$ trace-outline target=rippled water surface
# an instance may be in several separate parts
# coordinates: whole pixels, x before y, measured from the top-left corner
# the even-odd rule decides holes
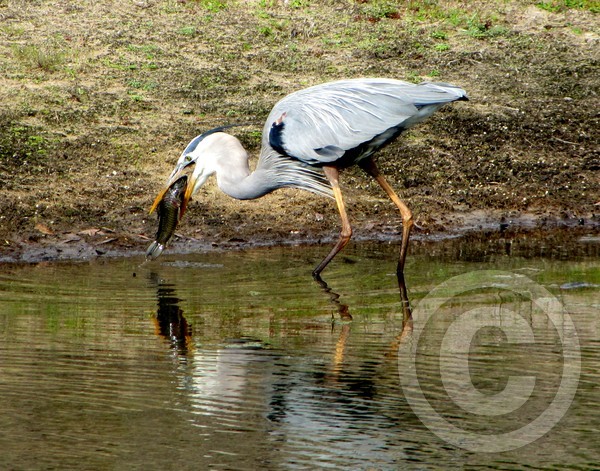
[[[360,243],[347,248],[324,273],[325,284],[314,281],[309,273],[328,247],[291,247],[190,255],[168,255],[140,268],[141,258],[0,266],[0,469],[418,469],[447,469],[479,466],[503,469],[590,469],[600,463],[600,277],[598,239],[591,237],[570,240],[558,247],[539,242],[534,249],[480,241],[424,243],[411,249],[403,285],[395,276],[396,246]]]

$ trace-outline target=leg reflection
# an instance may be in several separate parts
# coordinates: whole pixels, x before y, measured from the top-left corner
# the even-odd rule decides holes
[[[349,306],[339,301],[340,295],[331,289],[325,281],[319,276],[315,276],[314,278],[317,283],[321,288],[329,297],[332,302],[338,311],[341,320],[347,321],[351,321],[352,317],[349,311]]]
[[[398,283],[400,296],[402,305],[403,316],[402,331],[400,336],[405,336],[410,334],[408,333],[413,331],[413,324],[412,311],[409,300],[405,280],[403,272],[397,274],[398,279]]]
[[[405,342],[409,341],[413,331],[413,322],[412,311],[409,300],[407,290],[404,274],[398,271],[397,278],[403,316],[401,332],[396,337],[389,349],[388,355],[396,356],[398,352],[398,348]]]
[[[388,348],[384,356],[386,362],[393,358],[397,358],[399,347],[407,342],[410,342],[413,330],[413,322],[412,311],[408,295],[407,286],[403,272],[397,272],[397,279],[400,298],[402,315],[402,327],[400,332]],[[344,322],[341,326],[339,337],[336,343],[330,371],[329,380],[338,381],[342,372],[346,350],[350,335],[352,323]],[[339,316],[341,320],[350,321],[352,320],[348,305],[340,302],[340,295],[331,289],[324,280],[319,277],[314,278],[321,288],[328,296],[336,308]]]
[[[340,335],[336,344],[332,366],[332,372],[336,377],[340,371],[343,363],[347,342],[350,332],[350,323],[344,323],[341,328]],[[349,311],[348,305],[339,301],[340,295],[331,289],[321,277],[315,276],[314,278],[321,288],[329,297],[336,308],[339,316],[342,321],[352,321],[352,317]]]

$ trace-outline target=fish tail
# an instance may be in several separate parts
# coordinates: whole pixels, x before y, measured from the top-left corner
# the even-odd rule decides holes
[[[156,241],[154,241],[148,248],[146,251],[146,259],[149,260],[153,260],[155,259],[161,254],[165,247],[165,245],[160,243]]]

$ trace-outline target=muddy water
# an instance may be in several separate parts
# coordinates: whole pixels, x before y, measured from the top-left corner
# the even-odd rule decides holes
[[[405,283],[399,283],[393,270],[397,247],[379,244],[350,245],[323,275],[327,283],[313,282],[309,271],[328,248],[292,247],[191,255],[165,255],[157,261],[139,268],[140,258],[0,267],[0,469],[447,469],[485,465],[491,468],[591,468],[599,463],[598,430],[600,422],[600,298],[599,239],[590,235],[559,244],[462,241],[425,244],[414,247],[407,265]]]

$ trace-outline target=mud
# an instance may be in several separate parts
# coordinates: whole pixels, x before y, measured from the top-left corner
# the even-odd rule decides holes
[[[493,215],[484,212],[447,215],[445,219],[445,230],[433,231],[416,228],[411,237],[411,250],[418,250],[425,245],[431,254],[441,254],[448,248],[447,241],[463,241],[463,250],[498,251],[498,246],[516,247],[528,254],[562,256],[568,251],[568,257],[578,256],[582,250],[586,253],[590,251],[598,255],[600,251],[600,218],[596,217],[589,220],[581,218],[566,218],[559,220],[537,217],[531,214],[515,214],[511,216]],[[135,235],[120,233],[105,228],[78,233],[44,234],[14,243],[0,251],[0,263],[35,263],[60,260],[90,260],[104,258],[142,256],[152,240],[141,234]],[[247,248],[280,245],[299,245],[332,244],[338,235],[334,229],[325,233],[311,233],[305,230],[301,234],[298,230],[283,238],[275,234],[261,232],[257,234],[243,233],[231,234],[227,238],[222,231],[219,238],[205,240],[176,234],[174,240],[164,253],[173,255],[228,250],[242,250]],[[355,229],[354,241],[401,244],[401,230],[388,226],[369,224]],[[578,240],[588,243],[577,245]]]

